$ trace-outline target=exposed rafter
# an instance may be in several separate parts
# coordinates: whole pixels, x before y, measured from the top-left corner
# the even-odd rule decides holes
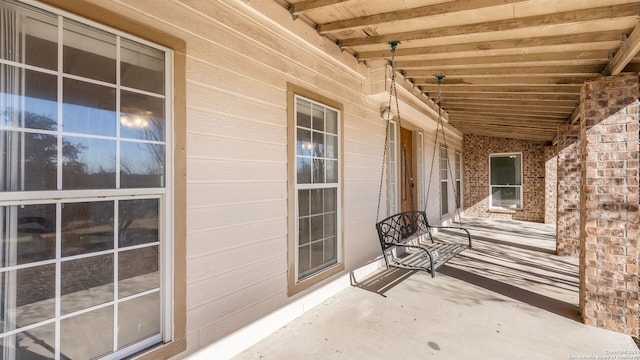
[[[392,41],[406,41],[437,37],[491,32],[563,24],[580,21],[582,22],[587,21],[634,16],[638,15],[638,4],[625,4],[623,5],[606,6],[602,7],[557,13],[531,16],[520,18],[452,26],[430,29],[374,36],[367,38],[362,38],[346,39],[341,41],[343,46],[350,47],[375,43],[386,43]]]
[[[606,67],[604,71],[604,75],[617,75],[625,68],[640,49],[640,23],[634,29],[629,37],[625,40],[623,45]]]

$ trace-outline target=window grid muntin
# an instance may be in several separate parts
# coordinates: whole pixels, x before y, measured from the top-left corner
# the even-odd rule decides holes
[[[158,210],[158,242],[140,245],[140,247],[158,246],[158,270],[160,274],[159,287],[148,292],[166,293],[159,300],[163,314],[160,318],[160,333],[122,348],[118,352],[105,355],[106,359],[124,357],[163,340],[171,340],[173,329],[164,325],[172,322],[171,299],[167,297],[172,293],[171,283],[166,283],[168,276],[165,269],[170,269],[171,252],[164,248],[171,245],[172,239],[165,235],[171,232],[171,224],[164,219],[172,216],[171,205],[173,200],[172,187],[171,138],[170,134],[173,125],[171,117],[171,104],[167,101],[170,97],[172,87],[171,76],[173,69],[170,50],[136,37],[104,26],[46,5],[29,0],[21,1],[36,8],[26,8],[28,12],[45,12],[57,17],[58,34],[57,38],[58,72],[27,64],[23,64],[0,59],[0,64],[14,65],[21,68],[22,77],[26,68],[58,76],[57,112],[58,130],[51,132],[57,135],[57,158],[62,160],[62,141],[61,112],[63,102],[61,89],[62,79],[68,75],[62,72],[62,28],[63,19],[71,19],[113,34],[119,39],[123,37],[161,51],[164,59],[164,87],[165,95],[160,96],[164,99],[165,140],[161,142],[164,146],[164,186],[159,188],[147,188],[68,190],[61,190],[62,161],[58,161],[57,178],[57,190],[13,192],[0,192],[0,197],[4,207],[15,206],[26,203],[36,204],[49,203],[53,201],[67,202],[74,201],[86,201],[96,193],[108,193],[112,195],[99,196],[101,200],[116,201],[118,197],[126,196],[126,199],[137,199],[139,194],[145,197],[153,195],[161,200]],[[60,224],[61,212],[57,208],[56,231],[56,318],[48,320],[48,324],[55,323],[55,344],[56,358],[59,358],[60,348],[60,285],[61,243],[60,239],[61,223]],[[45,321],[0,335],[0,339],[43,325]],[[155,96],[159,96],[145,91],[121,86],[120,89]],[[113,302],[122,302],[148,294],[140,293],[121,299],[117,299]],[[43,133],[35,129],[23,127],[15,129],[22,132]],[[127,141],[149,143],[149,141],[139,139],[127,138]],[[22,108],[24,109],[24,89],[20,95]],[[29,262],[25,267],[40,266]],[[115,78],[120,79],[121,75],[118,71]],[[62,316],[68,318],[77,313]],[[114,338],[114,350],[118,339]],[[94,308],[84,309],[87,313]],[[24,124],[24,110],[21,116]],[[21,61],[26,61],[23,53]],[[8,128],[0,126],[0,131]],[[26,9],[18,4],[19,9]],[[119,161],[115,165],[121,167]],[[115,63],[120,64],[120,58]],[[119,112],[116,107],[116,117]],[[24,80],[20,85],[25,86]],[[85,81],[90,79],[81,78]],[[118,282],[116,277],[114,283]]]
[[[294,136],[295,180],[295,231],[295,281],[300,282],[314,276],[339,264],[342,258],[340,228],[341,188],[339,180],[341,176],[341,144],[340,139],[341,135],[340,110],[299,95],[294,95],[294,117],[293,125],[296,129],[292,132]],[[334,206],[336,207],[334,224],[335,228],[335,255],[333,260],[329,262],[325,261],[319,266],[306,269],[301,275],[300,270],[300,249],[305,246],[311,249],[311,245],[332,238],[324,236],[325,232],[324,216],[329,213],[322,212],[323,222],[323,238],[311,241],[311,224],[309,228],[309,242],[300,246],[299,231],[300,219],[311,219],[311,217],[320,215],[311,213],[310,207],[309,214],[301,217],[299,213],[299,191],[312,191],[316,189],[323,189],[323,194],[322,198],[324,203],[324,190],[333,189],[336,197]],[[336,161],[336,182],[326,182],[326,171],[324,171],[324,182],[314,182],[314,175],[312,170],[310,182],[298,183],[298,162],[299,158],[312,159],[312,164],[314,159]],[[298,134],[299,129],[306,131],[311,131],[311,143],[313,147],[313,133],[323,133],[324,144],[323,157],[315,156],[313,148],[311,150],[311,155],[299,155]],[[310,104],[309,112],[310,120],[309,126],[299,125],[299,103],[306,103]],[[313,110],[316,106],[324,110],[324,123],[323,130],[318,130],[314,128]],[[326,135],[337,136],[336,149],[334,149],[335,157],[331,158],[327,157],[326,142]],[[335,111],[336,115],[336,134],[327,132],[327,110]],[[325,255],[323,246],[323,260]]]
[[[502,209],[519,210],[523,209],[523,186],[522,182],[523,178],[523,160],[521,152],[513,152],[511,153],[497,153],[489,155],[489,207],[492,208]],[[492,178],[492,159],[497,158],[502,158],[504,157],[514,157],[520,160],[519,164],[520,172],[518,175],[516,169],[514,169],[514,175],[519,176],[520,184],[507,185],[501,184],[494,185]],[[514,207],[507,207],[495,205],[494,206],[493,195],[494,188],[511,188],[516,189],[516,200],[519,203]]]

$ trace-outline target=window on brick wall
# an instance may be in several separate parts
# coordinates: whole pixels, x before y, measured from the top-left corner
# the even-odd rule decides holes
[[[522,209],[522,153],[503,153],[501,154],[490,154],[490,207],[494,208],[513,209]]]

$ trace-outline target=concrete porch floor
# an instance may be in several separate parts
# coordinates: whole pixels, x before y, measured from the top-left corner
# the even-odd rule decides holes
[[[234,358],[236,359],[524,359],[640,359],[640,352],[630,336],[584,325],[579,320],[578,305],[578,263],[576,259],[555,256],[555,228],[549,225],[524,222],[465,218],[463,224],[471,231],[474,248],[464,252],[439,270],[434,279],[427,273],[395,269],[383,270],[365,279],[353,279],[353,286],[332,297]]]

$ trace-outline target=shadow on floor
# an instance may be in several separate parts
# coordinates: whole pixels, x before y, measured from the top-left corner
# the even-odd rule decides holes
[[[577,305],[555,299],[527,290],[485,277],[466,271],[445,265],[439,269],[439,273],[464,281],[468,283],[494,292],[550,312],[577,321],[581,321],[579,310]]]
[[[355,287],[375,293],[384,297],[386,297],[385,293],[404,280],[414,274],[418,270],[411,270],[391,267],[387,269],[376,273],[360,281],[357,281],[353,273],[350,274],[351,280],[351,285]]]

